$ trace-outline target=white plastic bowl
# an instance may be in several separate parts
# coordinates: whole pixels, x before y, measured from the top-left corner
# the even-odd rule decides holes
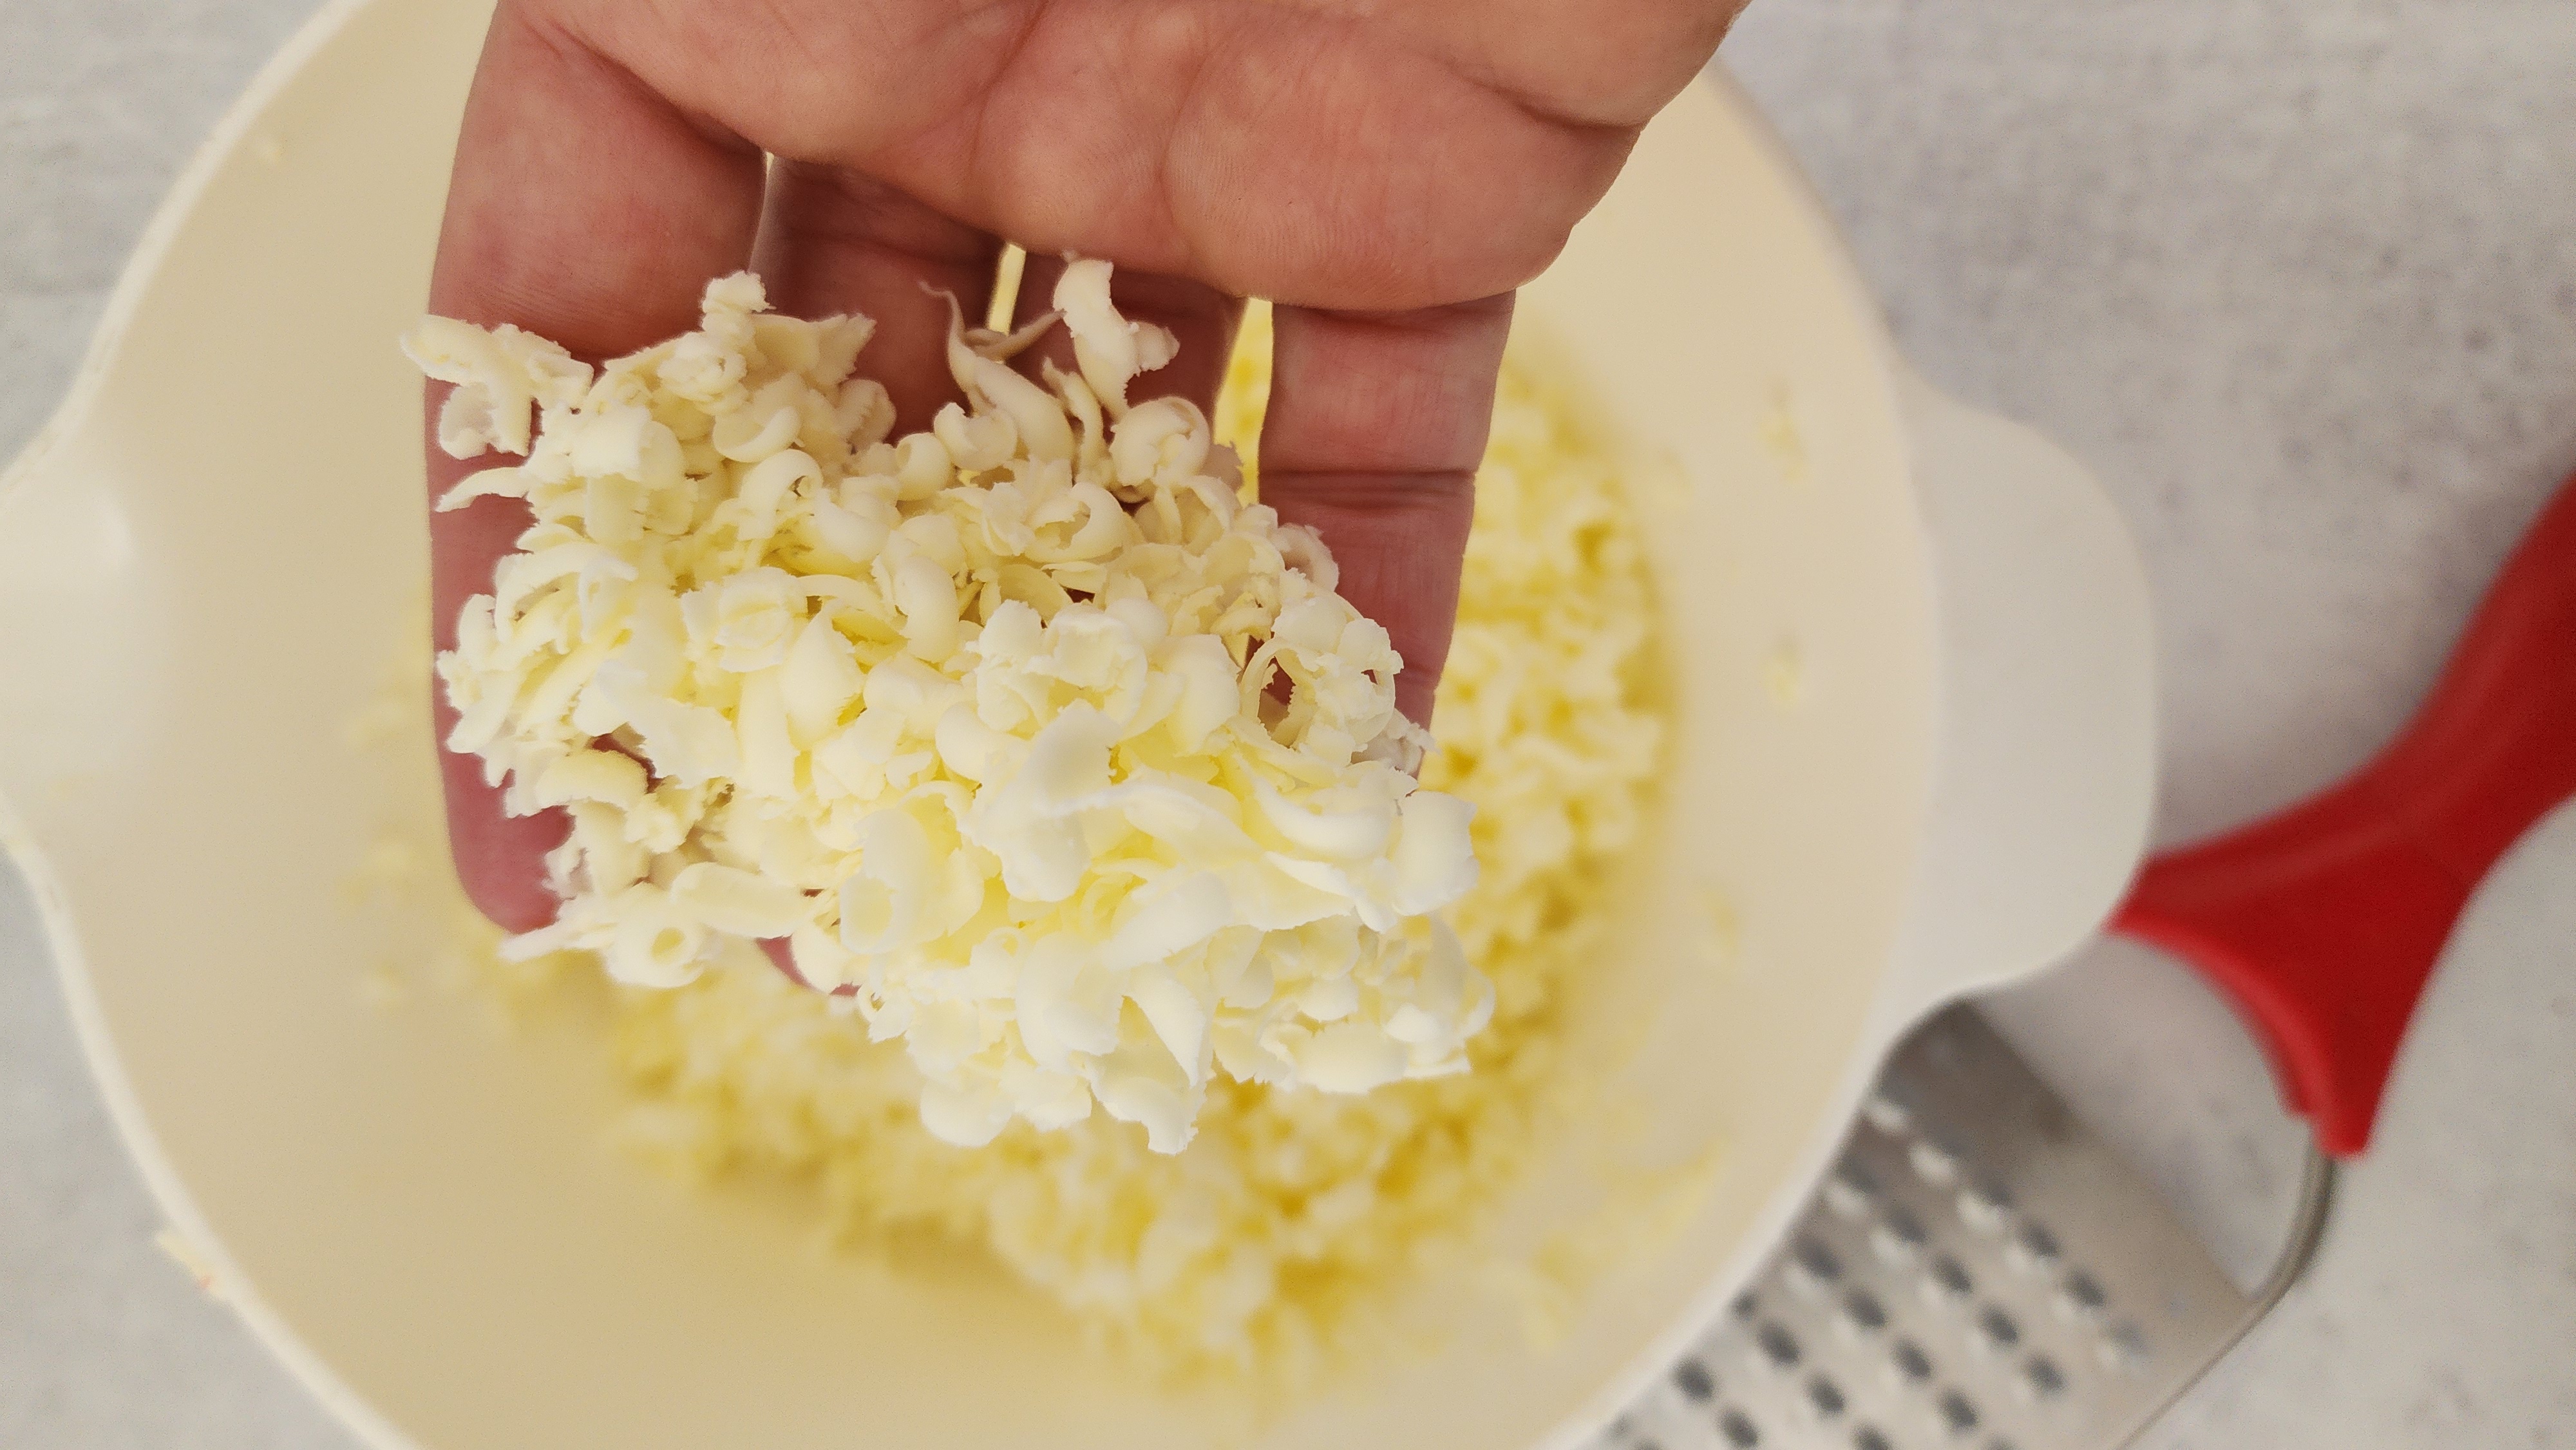
[[[816,1251],[809,1225],[753,1195],[684,1192],[606,1147],[607,1077],[577,1030],[496,1042],[458,999],[370,1006],[359,979],[400,944],[345,889],[379,823],[428,799],[428,757],[399,772],[345,745],[345,728],[407,645],[425,580],[416,383],[391,342],[420,309],[455,124],[486,12],[446,0],[346,0],[298,36],[224,123],[139,248],[71,402],[0,487],[0,836],[29,878],[100,1083],[157,1196],[257,1332],[372,1443],[466,1450],[826,1445],[1148,1450],[1208,1444],[1220,1400],[1157,1397],[1080,1351],[1061,1316],[990,1271],[959,1263],[888,1276]],[[2117,520],[2077,467],[2028,433],[1939,399],[1900,363],[1822,214],[1738,93],[1719,81],[1678,100],[1522,311],[1634,449],[1651,519],[1679,694],[1667,848],[1638,880],[1581,1027],[1649,1111],[1637,1161],[1671,1161],[1718,1143],[1722,1167],[1688,1226],[1594,1288],[1554,1349],[1533,1353],[1478,1295],[1438,1285],[1417,1308],[1449,1346],[1259,1431],[1260,1446],[1480,1450],[1563,1445],[1591,1429],[1756,1267],[1820,1170],[1887,1045],[1942,1000],[2038,968],[2090,932],[2138,858],[2151,794],[2149,653],[2142,581]],[[1570,1224],[1596,1190],[1597,1152],[1556,1155],[1511,1216],[1525,1235]],[[1708,954],[1710,901],[1733,913],[1735,951]]]

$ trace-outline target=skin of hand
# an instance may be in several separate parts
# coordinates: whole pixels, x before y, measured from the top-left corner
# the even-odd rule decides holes
[[[1212,401],[1244,295],[1275,299],[1274,394],[1261,441],[1263,503],[1320,531],[1340,565],[1342,594],[1388,628],[1404,660],[1398,703],[1424,720],[1449,642],[1472,496],[1515,288],[1541,271],[1612,180],[1643,124],[1703,68],[1743,0],[501,0],[466,108],[433,279],[430,310],[483,325],[514,323],[598,362],[690,329],[707,279],[754,267],[780,311],[811,317],[859,310],[878,321],[860,369],[889,387],[903,432],[922,428],[955,391],[942,355],[950,293],[975,317],[984,311],[1005,237],[1031,253],[1019,309],[1042,311],[1065,252],[1111,259],[1119,307],[1178,334],[1180,359],[1136,388]],[[567,831],[560,812],[507,818],[474,757],[441,752],[450,840],[461,883],[484,914],[511,931],[543,926],[557,911],[539,860]],[[488,498],[431,520],[437,648],[528,521],[519,502]],[[453,460],[427,446],[430,497],[490,460]]]

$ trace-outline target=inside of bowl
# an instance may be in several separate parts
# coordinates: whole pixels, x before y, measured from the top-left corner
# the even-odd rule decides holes
[[[571,1008],[495,1033],[483,1003],[429,992],[388,1005],[368,984],[380,960],[419,952],[351,893],[388,825],[429,811],[425,730],[399,769],[349,737],[416,638],[423,587],[416,382],[390,343],[420,308],[448,155],[484,9],[437,0],[378,0],[344,8],[242,124],[138,292],[87,409],[10,498],[0,540],[0,781],[103,1078],[165,1204],[216,1253],[239,1304],[319,1390],[384,1443],[446,1447],[872,1444],[1142,1449],[1204,1445],[1218,1400],[1154,1394],[1090,1354],[1043,1301],[968,1260],[887,1271],[825,1252],[790,1204],[677,1186],[612,1149],[594,1027]],[[1853,1059],[1898,917],[1925,789],[1931,664],[1925,566],[1876,330],[1816,214],[1738,101],[1697,90],[1649,133],[1626,177],[1527,301],[1525,327],[1629,453],[1664,595],[1676,726],[1662,843],[1623,887],[1625,934],[1585,991],[1576,1040],[1621,1071],[1601,1111],[1619,1132],[1571,1135],[1510,1216],[1529,1243],[1582,1226],[1628,1167],[1712,1165],[1669,1229],[1605,1272],[1546,1349],[1454,1285],[1425,1295],[1448,1347],[1269,1426],[1262,1444],[1496,1450],[1577,1424],[1760,1247],[1867,1071]]]
[[[1621,1269],[1600,1280],[1557,1351],[1568,1393],[1587,1380],[1597,1387],[1576,1423],[1601,1419],[1756,1268],[1818,1172],[1873,1069],[1865,1027],[1897,938],[1926,805],[1933,741],[1931,577],[1877,323],[1820,213],[1741,97],[1722,83],[1690,92],[1647,132],[1620,181],[1549,272],[1523,294],[1526,327],[1625,449],[1661,596],[1675,725],[1661,801],[1663,835],[1618,910],[1626,932],[1580,1022],[1589,1055],[1622,1065],[1604,1111],[1641,1122],[1627,1164],[1709,1162],[1705,1191],[1662,1228],[1636,1221]],[[1532,1194],[1557,1219],[1604,1186],[1597,1151],[1562,1154]]]

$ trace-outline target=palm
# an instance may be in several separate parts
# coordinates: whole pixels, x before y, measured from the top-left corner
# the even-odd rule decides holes
[[[1179,333],[1183,358],[1155,382],[1206,401],[1244,294],[1280,300],[1273,408],[1263,436],[1265,502],[1321,530],[1343,563],[1343,592],[1389,627],[1407,660],[1400,699],[1420,719],[1445,652],[1471,496],[1512,289],[1541,269],[1615,174],[1637,129],[1704,63],[1738,0],[570,0],[517,0],[497,15],[467,115],[431,299],[434,310],[480,322],[514,322],[601,357],[685,330],[705,278],[753,264],[786,311],[865,311],[881,324],[862,365],[886,383],[908,428],[951,396],[940,354],[948,293],[980,308],[1005,236],[1040,256],[1077,251],[1118,262],[1120,306]],[[559,821],[503,819],[471,760],[447,758],[449,816],[461,877],[485,912],[519,929],[551,917],[536,858],[562,834]],[[506,507],[480,507],[433,520],[435,606],[442,622],[482,587],[519,526]],[[433,492],[469,467],[430,453]]]

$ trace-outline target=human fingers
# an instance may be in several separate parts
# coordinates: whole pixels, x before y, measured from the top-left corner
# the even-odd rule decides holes
[[[561,343],[592,361],[630,351],[689,328],[705,281],[745,265],[758,215],[763,169],[758,151],[679,112],[624,71],[517,4],[503,4],[493,22],[466,108],[431,288],[431,311],[482,325],[511,323]],[[505,929],[528,930],[552,920],[558,905],[542,880],[542,858],[565,834],[561,813],[509,818],[474,757],[441,751],[450,844],[459,879],[478,908]],[[495,562],[511,551],[528,518],[523,505],[487,496],[460,510],[431,515],[433,631],[437,649],[452,648],[458,611],[469,596],[490,590]],[[507,458],[453,459],[435,445],[435,417],[447,389],[433,384],[426,400],[433,421],[427,454],[429,494],[437,499],[465,475]],[[441,691],[433,691],[442,741],[455,722]]]
[[[1706,66],[1746,0],[1438,0],[1416,0],[1392,8],[1366,0],[1320,0],[1326,8],[1361,17],[1444,61],[1460,76],[1510,98],[1527,112],[1573,127],[1635,128],[1647,122]]]
[[[1338,593],[1387,629],[1405,663],[1397,683],[1398,705],[1410,719],[1426,724],[1454,622],[1467,534],[1473,512],[1473,480],[1484,446],[1513,302],[1507,293],[1473,302],[1399,313],[1352,313],[1285,307],[1275,310],[1272,394],[1260,442],[1260,497],[1287,521],[1317,528],[1339,567]]]

